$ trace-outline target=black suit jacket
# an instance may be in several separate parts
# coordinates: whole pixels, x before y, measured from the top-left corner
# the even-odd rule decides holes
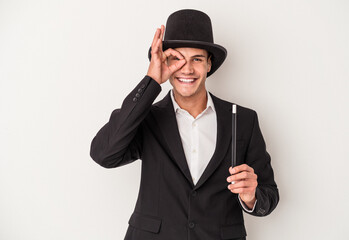
[[[142,159],[141,182],[137,202],[133,213],[129,221],[129,227],[124,239],[129,240],[210,240],[244,238],[246,234],[241,206],[236,194],[231,193],[227,188],[228,184],[226,178],[230,175],[228,170],[231,165],[231,115],[232,104],[211,95],[213,100],[217,116],[217,145],[213,156],[198,182],[194,186],[189,170],[182,145],[171,99],[169,94],[161,101],[153,105],[153,102],[161,91],[161,86],[147,75],[126,98],[123,103],[121,109],[114,110],[109,121],[97,134],[91,143],[91,157],[100,165],[107,168],[118,167],[132,162],[138,159]],[[245,163],[253,168],[258,177],[258,186],[256,192],[257,204],[252,215],[261,216],[267,215],[276,207],[279,198],[278,191],[274,178],[269,156],[259,126],[256,112],[238,105],[237,130],[237,165]]]

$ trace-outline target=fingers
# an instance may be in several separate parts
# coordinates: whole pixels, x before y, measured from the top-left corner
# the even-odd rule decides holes
[[[154,48],[156,43],[159,38],[160,33],[160,29],[158,27],[156,31],[157,32],[155,32],[151,47],[152,47],[152,50]]]
[[[240,194],[250,194],[254,195],[255,194],[255,190],[258,184],[258,182],[254,179],[244,179],[246,180],[237,181],[233,182],[226,187],[233,193]]]
[[[162,42],[164,31],[164,25],[161,25],[161,28],[157,28],[157,29],[154,35],[153,41],[151,47],[151,53],[154,58],[156,58],[160,55],[157,54],[161,54],[162,50]]]
[[[163,55],[163,59],[162,59],[163,61],[167,59],[168,57],[173,56],[174,56],[181,60],[184,59],[183,55],[179,52],[171,48],[167,49],[167,50],[162,53],[164,53]]]
[[[163,52],[162,43],[165,29],[164,25],[161,25],[161,30],[160,39],[161,43],[159,47],[161,52],[162,50]]]
[[[170,71],[170,75],[177,71],[179,69],[184,65],[186,61],[185,59],[180,59],[182,60],[177,61],[173,64],[169,65],[168,67]]]
[[[248,164],[243,164],[238,166],[237,166],[233,168],[231,166],[229,169],[230,174],[234,174],[244,171],[253,172],[254,174],[254,169],[247,165]]]
[[[186,61],[181,53],[173,49],[170,48],[163,52],[163,59],[161,60],[165,61],[168,57],[173,56],[179,59],[178,61],[172,61],[172,62],[169,66],[168,64],[169,73],[170,75],[175,72],[183,66],[186,62]]]
[[[253,196],[255,193],[255,188],[251,187],[250,187],[234,188],[229,185],[228,188],[232,193],[239,194],[248,194],[252,193]]]
[[[228,185],[228,189],[232,192],[234,193],[245,194],[254,193],[255,190],[258,184],[257,177],[258,176],[254,173],[254,169],[250,167],[246,164],[242,164],[233,168],[231,166],[229,169],[230,174],[233,174],[230,176],[226,178],[227,182],[232,183]]]
[[[255,180],[257,179],[257,175],[251,172],[244,171],[239,173],[238,173],[228,177],[227,180],[227,182],[234,182],[241,181],[247,179],[251,179]]]
[[[230,182],[232,183],[228,185],[229,190],[230,189],[247,188],[253,188],[257,187],[258,183],[253,179],[246,179],[244,180],[240,181],[236,181]]]

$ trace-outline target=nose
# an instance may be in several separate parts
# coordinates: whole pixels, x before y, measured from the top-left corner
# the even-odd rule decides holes
[[[186,63],[182,66],[181,71],[183,74],[190,74],[194,73],[194,69],[190,61],[186,61]]]

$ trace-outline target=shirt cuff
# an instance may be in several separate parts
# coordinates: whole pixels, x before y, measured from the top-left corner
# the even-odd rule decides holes
[[[254,211],[257,201],[257,198],[252,209],[249,209],[241,199],[239,194],[238,197],[238,198],[242,207],[243,207],[246,212],[251,213]]]

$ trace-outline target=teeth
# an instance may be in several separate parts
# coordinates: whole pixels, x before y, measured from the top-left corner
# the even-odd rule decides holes
[[[194,79],[190,79],[178,78],[179,81],[189,83],[194,81]]]

